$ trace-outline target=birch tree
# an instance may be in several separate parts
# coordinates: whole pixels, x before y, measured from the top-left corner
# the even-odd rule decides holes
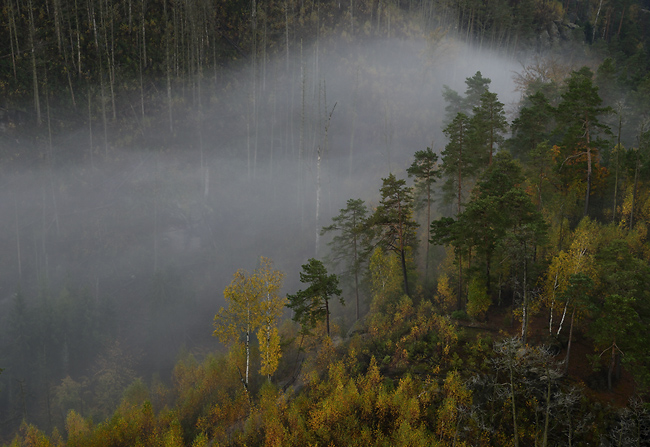
[[[213,335],[223,343],[231,345],[243,345],[245,352],[245,370],[244,374],[239,370],[244,387],[248,392],[249,386],[251,336],[262,324],[262,305],[263,295],[257,283],[256,278],[252,277],[247,271],[240,269],[234,274],[231,283],[224,289],[224,294],[228,307],[222,307],[214,318],[214,330]]]
[[[261,324],[257,335],[260,347],[261,363],[260,373],[267,376],[269,381],[277,368],[281,357],[280,340],[278,333],[278,322],[287,301],[280,293],[283,283],[284,277],[284,273],[278,270],[274,269],[272,260],[265,257],[261,257],[259,266],[255,273],[255,277],[258,282],[262,292],[261,311]]]

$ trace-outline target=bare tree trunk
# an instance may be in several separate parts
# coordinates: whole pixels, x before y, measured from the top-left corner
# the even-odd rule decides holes
[[[509,365],[510,386],[511,398],[511,406],[513,422],[514,440],[514,446],[519,447],[519,438],[516,411],[515,392],[514,387],[513,366]]]
[[[547,382],[546,399],[546,404],[545,419],[543,436],[542,447],[548,447],[548,435],[550,418],[551,406],[551,373],[547,364],[546,366],[546,378]]]
[[[169,45],[170,39],[170,35],[168,23],[167,2],[166,0],[163,1],[165,34],[164,35],[165,43],[165,58],[166,80],[167,106],[168,109],[169,131],[172,136],[174,132],[173,125],[172,95],[171,76],[170,51]]]
[[[88,116],[89,138],[89,150],[91,166],[94,170],[94,154],[92,124],[91,104],[92,98],[92,94],[90,86],[90,83],[88,83]]]
[[[36,124],[40,127],[42,123],[41,111],[39,95],[39,90],[37,69],[36,62],[36,47],[35,43],[36,35],[33,12],[33,4],[32,0],[28,0],[29,37],[31,50],[32,74],[33,86],[34,106],[36,117]]]
[[[600,0],[593,26],[592,39],[592,43],[594,42],[597,28],[598,19],[601,11],[603,0]]]
[[[522,321],[522,332],[521,336],[523,345],[526,345],[527,341],[527,330],[529,319],[529,300],[527,288],[527,261],[524,247],[524,258],[523,281],[523,298]]]
[[[16,56],[20,54],[20,49],[18,43],[18,37],[15,18],[15,13],[13,7],[13,0],[8,0],[6,3],[9,16],[8,24],[9,36],[11,51],[11,56],[14,78],[18,77],[17,76],[16,61]]]
[[[246,357],[245,380],[245,385],[248,390],[249,382],[250,357],[250,325],[247,326],[246,337]],[[248,313],[249,320],[250,322],[250,309]]]
[[[621,141],[622,119],[622,105],[623,104],[619,103],[619,116],[618,131],[616,151],[615,158],[615,175],[614,196],[614,200],[612,214],[612,222],[616,222],[617,200],[618,193],[619,173],[619,153],[621,149]]]
[[[636,159],[635,168],[633,189],[631,209],[630,218],[630,230],[634,230],[634,214],[636,202],[637,193],[638,185],[638,179],[640,160],[640,147],[636,151]]]
[[[357,68],[355,80],[355,87],[352,100],[352,107],[351,128],[350,145],[348,173],[348,178],[352,180],[353,166],[354,143],[355,135],[355,125],[357,114],[356,107],[357,103],[357,99],[359,78],[359,68]]]
[[[258,124],[257,83],[257,33],[257,7],[256,0],[251,0],[251,23],[252,45],[252,62],[251,66],[252,72],[252,114],[254,130],[253,153],[253,178],[256,174],[256,169],[258,146],[258,134],[259,128]]]
[[[462,253],[459,249],[458,256],[458,274],[457,297],[457,310],[463,310],[462,295],[462,279],[463,271],[462,264],[463,260],[462,257]]]
[[[611,353],[610,364],[608,368],[607,380],[608,386],[608,391],[612,391],[612,378],[614,370],[616,363],[616,350],[617,348],[616,341],[614,338],[614,340],[611,347]]]
[[[360,317],[360,311],[359,288],[359,271],[357,245],[357,237],[355,233],[354,238],[353,246],[354,254],[354,273],[355,287],[356,307],[356,311],[355,315],[356,317],[356,321],[358,321]]]
[[[17,258],[18,270],[18,274],[19,284],[22,283],[22,271],[21,254],[20,239],[20,235],[18,221],[18,211],[16,194],[14,194],[14,212],[15,222],[16,242]]]
[[[56,197],[56,189],[54,183],[54,177],[53,173],[54,167],[54,159],[52,139],[51,121],[51,117],[49,103],[49,94],[47,91],[47,71],[46,73],[45,82],[46,92],[45,96],[46,102],[46,112],[48,131],[48,155],[49,165],[50,189],[52,193],[52,200],[54,211],[54,218],[57,234],[57,236],[60,236],[60,225],[58,209]]]
[[[337,104],[335,103],[330,113],[326,117],[322,144],[317,147],[317,179],[316,202],[316,229],[315,252],[316,257],[318,257],[319,250],[320,224],[320,213],[321,183],[321,164],[328,147],[328,132],[332,115]],[[325,114],[327,112],[326,90],[324,86],[323,91],[325,110]]]
[[[306,70],[303,59],[302,46],[302,41],[301,39],[300,52],[300,62],[301,84],[301,108],[298,156],[299,181],[297,191],[297,200],[298,208],[301,214],[301,220],[304,221],[304,216],[302,203],[304,182],[304,171],[303,167],[304,161],[304,151],[306,103]]]
[[[586,149],[587,161],[587,186],[585,195],[585,199],[584,216],[588,216],[589,201],[591,192],[592,170],[592,154],[590,146],[589,136],[588,121],[587,122],[587,129],[586,133],[587,145]]]
[[[566,376],[567,372],[568,374],[571,349],[572,342],[572,338],[574,322],[576,311],[576,307],[574,307],[573,310],[571,318],[570,328],[566,354],[564,362],[565,362],[564,369],[564,373]]]
[[[154,190],[154,211],[154,225],[153,232],[154,230],[153,239],[153,273],[156,273],[158,270],[158,164],[159,160],[158,159],[159,155],[160,154],[156,153],[155,158],[155,167]]]
[[[330,337],[330,320],[329,301],[327,300],[323,300],[325,301],[326,319],[327,336]]]

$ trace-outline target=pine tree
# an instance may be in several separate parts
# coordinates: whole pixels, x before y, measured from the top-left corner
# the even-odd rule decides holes
[[[426,206],[426,228],[431,224],[431,208],[433,201],[432,195],[434,194],[433,186],[440,173],[440,168],[437,162],[439,157],[428,146],[425,151],[417,151],[415,154],[415,159],[407,171],[409,177],[415,177],[415,195],[417,199],[416,205],[416,209]],[[427,237],[425,260],[425,282],[427,281],[429,269],[429,245]]]
[[[362,199],[348,199],[346,208],[340,210],[339,215],[332,218],[333,224],[322,228],[321,234],[332,232],[337,233],[328,244],[331,251],[329,259],[335,267],[343,263],[343,271],[339,276],[352,276],[354,281],[354,287],[356,303],[356,319],[360,319],[359,300],[359,280],[363,266],[367,261],[369,255],[366,245],[370,236],[368,231],[367,220],[368,210]]]
[[[589,199],[591,195],[594,168],[599,166],[598,149],[602,147],[604,143],[598,136],[611,134],[609,127],[598,120],[603,115],[611,112],[611,107],[601,107],[602,100],[598,94],[598,87],[593,85],[593,74],[586,66],[582,69],[572,72],[566,84],[567,89],[562,95],[562,100],[557,109],[558,130],[562,136],[560,147],[562,151],[558,161],[560,171],[567,170],[569,178],[579,176],[575,171],[586,172],[585,179],[584,217],[589,213]],[[575,169],[568,170],[569,166]]]
[[[476,147],[476,151],[481,159],[487,159],[487,166],[491,165],[495,151],[502,146],[504,139],[503,134],[506,132],[508,125],[505,117],[504,106],[497,98],[497,94],[486,91],[480,97],[480,102],[478,106],[474,107],[471,121],[472,133],[472,142]]]
[[[316,325],[325,318],[328,338],[330,335],[330,316],[329,301],[335,296],[339,296],[340,303],[344,305],[344,299],[340,296],[342,292],[338,287],[339,281],[338,277],[334,274],[329,274],[321,261],[310,257],[307,264],[302,265],[302,272],[300,272],[300,282],[310,285],[307,289],[299,291],[292,295],[286,295],[289,302],[287,307],[291,308],[294,312],[293,320],[300,323],[303,333],[309,333]]]
[[[419,225],[413,219],[413,201],[412,188],[406,186],[405,180],[396,178],[393,173],[383,180],[383,184],[380,190],[381,200],[372,218],[372,224],[376,231],[380,242],[386,249],[397,254],[400,258],[406,296],[410,295],[409,290],[406,259],[407,255],[407,250],[416,248],[416,229]]]

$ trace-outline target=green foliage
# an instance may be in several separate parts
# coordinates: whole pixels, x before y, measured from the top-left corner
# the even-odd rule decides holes
[[[588,215],[589,205],[589,199],[592,193],[592,184],[596,185],[599,180],[600,170],[598,152],[606,143],[601,137],[606,137],[611,134],[609,127],[600,121],[600,117],[613,111],[610,107],[601,107],[602,100],[598,94],[598,88],[593,85],[593,74],[586,66],[581,69],[572,73],[566,82],[566,90],[562,95],[562,100],[557,108],[557,120],[558,126],[555,131],[560,137],[559,151],[556,155],[556,169],[560,174],[566,188],[575,187],[577,182],[585,189],[584,215]],[[581,172],[587,172],[583,183]]]
[[[503,134],[506,132],[508,125],[505,117],[504,106],[497,98],[497,94],[486,90],[480,97],[479,103],[473,108],[473,115],[471,119],[471,144],[475,146],[475,151],[484,162],[484,165],[491,165],[494,153],[503,145],[504,139]]]
[[[468,313],[464,310],[456,310],[451,313],[451,318],[457,320],[465,321],[469,321],[470,319]]]
[[[348,199],[346,208],[340,210],[340,214],[332,218],[333,223],[321,229],[321,234],[332,232],[337,233],[328,244],[332,253],[327,258],[335,268],[343,264],[343,270],[339,277],[353,279],[356,302],[356,319],[360,319],[360,289],[359,280],[368,261],[369,254],[368,249],[368,243],[371,236],[368,226],[368,210],[362,199]]]
[[[542,143],[550,138],[551,128],[553,121],[553,109],[545,95],[541,91],[528,96],[524,102],[525,106],[520,109],[518,117],[513,120],[512,125],[512,138],[508,141],[508,145],[513,156],[521,160],[526,162],[530,161],[533,156],[532,152]]]
[[[406,186],[406,180],[398,179],[391,173],[388,177],[382,179],[381,196],[380,202],[371,219],[371,224],[383,248],[398,255],[401,263],[404,291],[409,296],[409,286],[407,264],[407,257],[408,251],[417,248],[416,230],[419,226],[413,217],[413,209],[414,201],[412,188]]]
[[[302,270],[300,273],[300,281],[305,284],[309,284],[308,288],[304,290],[300,290],[296,293],[292,295],[286,295],[289,302],[287,307],[291,308],[294,312],[293,320],[299,323],[304,333],[308,333],[315,328],[319,321],[325,320],[327,328],[327,336],[330,337],[330,319],[329,300],[335,296],[339,296],[340,303],[344,305],[344,299],[340,296],[342,292],[338,287],[339,280],[336,274],[328,274],[327,270],[321,261],[311,258],[307,264],[302,265]]]

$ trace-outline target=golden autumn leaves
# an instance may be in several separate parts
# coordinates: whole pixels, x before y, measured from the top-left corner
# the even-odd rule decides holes
[[[214,318],[214,336],[224,343],[245,350],[245,373],[240,372],[244,386],[248,389],[250,366],[251,335],[256,332],[259,346],[261,368],[259,373],[270,378],[277,368],[281,354],[277,324],[287,300],[279,295],[284,279],[284,273],[274,269],[272,259],[261,257],[259,267],[251,273],[245,270],[241,269],[234,274],[231,283],[224,289],[224,296],[228,305],[227,308],[222,307]]]

